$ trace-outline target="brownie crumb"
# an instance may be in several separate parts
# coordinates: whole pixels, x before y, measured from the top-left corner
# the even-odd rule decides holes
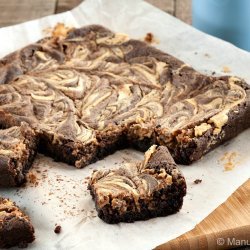
[[[153,41],[153,37],[154,37],[152,33],[148,32],[150,33],[147,33],[144,39],[144,41],[148,43],[152,43]]]
[[[197,179],[193,182],[196,184],[198,184],[202,182],[202,180],[201,179]]]
[[[159,40],[155,38],[155,36],[150,32],[148,32],[144,38],[144,42],[152,44],[150,43],[159,43]]]
[[[222,70],[222,72],[226,73],[230,73],[231,71],[231,70],[228,66],[224,66]]]
[[[57,23],[53,29],[52,30],[52,37],[55,38],[62,37],[66,37],[69,31],[73,30],[72,29],[71,27],[67,27],[64,23]]]
[[[57,225],[54,230],[54,231],[56,234],[60,234],[61,232],[61,226],[59,225]]]
[[[229,171],[234,169],[237,163],[240,163],[236,161],[238,156],[237,152],[227,152],[220,158],[219,162],[221,162],[223,164],[224,168],[225,171]]]
[[[37,177],[34,173],[30,172],[28,175],[29,182],[35,186],[38,186],[38,181]]]

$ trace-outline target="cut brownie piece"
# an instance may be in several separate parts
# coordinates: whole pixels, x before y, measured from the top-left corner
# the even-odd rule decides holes
[[[20,127],[15,126],[7,129],[0,130],[0,186],[19,186],[26,181],[25,176],[31,165],[35,156],[36,152],[37,140],[34,132],[26,123],[22,123]]]
[[[178,212],[182,206],[183,202],[183,198],[186,194],[186,184],[185,180],[166,147],[153,145],[145,154],[144,162],[125,165],[117,169],[104,171],[95,171],[90,179],[88,187],[95,202],[99,217],[108,223],[131,222],[138,220],[144,220],[159,216],[164,216]]]
[[[183,66],[179,71],[180,76],[183,87],[186,91],[185,95],[178,99],[177,96],[182,94],[181,90],[176,87],[172,86],[170,92],[172,97],[167,100],[167,108],[165,114],[157,120],[156,136],[157,143],[163,145],[167,145],[172,155],[177,163],[188,164],[199,159],[205,154],[222,143],[232,138],[245,129],[250,127],[250,88],[245,82],[238,78],[234,77],[203,77],[188,66]],[[185,84],[188,80],[186,79],[196,79],[195,84]],[[162,105],[166,105],[164,100]]]
[[[14,246],[25,247],[28,245],[26,244],[33,242],[35,238],[34,235],[34,229],[28,216],[24,214],[16,204],[8,199],[2,198],[0,196],[0,248],[9,248]]]

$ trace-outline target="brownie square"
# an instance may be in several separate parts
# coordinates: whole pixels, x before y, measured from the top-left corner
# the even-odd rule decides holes
[[[24,214],[16,204],[10,200],[0,197],[0,248],[9,248],[14,246],[23,247],[27,247],[28,243],[33,242],[35,238],[34,233],[34,229],[28,216]]]
[[[166,147],[153,145],[145,154],[144,161],[137,163],[129,163],[117,169],[102,171],[95,171],[92,175],[88,187],[94,200],[99,217],[107,223],[130,222],[138,220],[144,220],[159,216],[164,216],[178,212],[181,208],[183,203],[183,198],[186,193],[186,184],[185,179],[175,163]]]
[[[19,186],[25,182],[26,178],[26,174],[31,166],[36,153],[37,141],[34,131],[26,124],[22,123],[20,127],[16,126],[6,129],[0,130],[0,186]]]

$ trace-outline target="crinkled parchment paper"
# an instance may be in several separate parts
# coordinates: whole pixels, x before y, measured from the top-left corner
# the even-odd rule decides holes
[[[133,150],[125,150],[117,152],[103,160],[79,170],[62,163],[55,162],[50,158],[38,155],[31,171],[31,182],[27,183],[26,187],[17,189],[0,189],[1,195],[14,199],[30,215],[36,230],[36,241],[28,247],[34,249],[149,249],[174,238],[191,229],[223,202],[243,183],[250,177],[250,156],[249,152],[250,144],[250,130],[247,130],[228,143],[216,149],[191,166],[181,166],[187,181],[188,191],[182,210],[177,214],[162,218],[157,218],[146,221],[127,224],[110,225],[106,224],[97,217],[93,202],[87,190],[86,177],[95,169],[101,169],[107,167],[117,167],[124,161],[142,159],[142,154]],[[157,47],[183,60],[202,72],[210,74],[214,71],[218,74],[223,74],[223,69],[244,78],[250,83],[250,53],[241,50],[228,43],[204,34],[187,25],[167,14],[142,1],[132,0],[87,0],[78,7],[70,12],[51,16],[14,26],[0,29],[0,53],[1,57],[44,36],[44,31],[61,21],[68,26],[78,27],[89,24],[101,24],[115,31],[129,34],[133,38],[142,39],[147,32],[152,32],[158,42]],[[62,226],[62,232],[58,235],[53,232],[56,224]],[[203,179],[199,185],[192,182],[197,179]],[[234,167],[231,171],[224,171],[230,165]]]

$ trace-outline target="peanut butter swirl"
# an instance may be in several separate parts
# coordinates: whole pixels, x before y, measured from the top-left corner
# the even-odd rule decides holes
[[[114,209],[117,208],[122,213],[127,209],[126,201],[131,200],[135,203],[135,210],[140,210],[139,200],[151,200],[154,192],[171,185],[181,176],[181,172],[177,168],[172,158],[166,148],[154,145],[149,148],[145,155],[143,162],[126,164],[117,169],[104,171],[98,171],[94,172],[90,180],[89,184],[96,197],[97,197],[98,207],[101,208],[110,203]]]
[[[4,156],[15,158],[18,158],[20,154],[24,154],[22,153],[26,151],[25,137],[22,132],[23,127],[25,127],[25,124],[23,124],[21,128],[19,127],[12,127],[8,129],[2,130],[0,130],[0,158],[1,156],[5,157]]]
[[[229,114],[245,103],[248,96],[246,84],[242,80],[235,77],[216,77],[204,76],[182,62],[139,41],[131,40],[124,34],[116,34],[100,26],[90,26],[70,32],[66,38],[57,40],[45,39],[36,44],[17,52],[14,56],[4,59],[2,68],[4,72],[0,78],[0,82],[7,83],[0,86],[0,112],[4,113],[14,124],[25,121],[38,131],[44,131],[49,134],[54,134],[57,141],[63,138],[84,143],[98,142],[97,135],[112,128],[119,129],[128,134],[130,138],[138,138],[142,140],[154,136],[153,141],[166,145],[173,142],[180,131],[187,131],[190,138],[202,136],[208,132],[215,137],[222,136],[222,129],[228,121]]]
[[[0,229],[2,228],[3,224],[1,223],[3,219],[7,216],[16,216],[22,218],[22,217],[26,219],[27,220],[29,220],[28,216],[24,215],[24,214],[16,205],[16,204],[8,199],[2,198],[0,196]]]

